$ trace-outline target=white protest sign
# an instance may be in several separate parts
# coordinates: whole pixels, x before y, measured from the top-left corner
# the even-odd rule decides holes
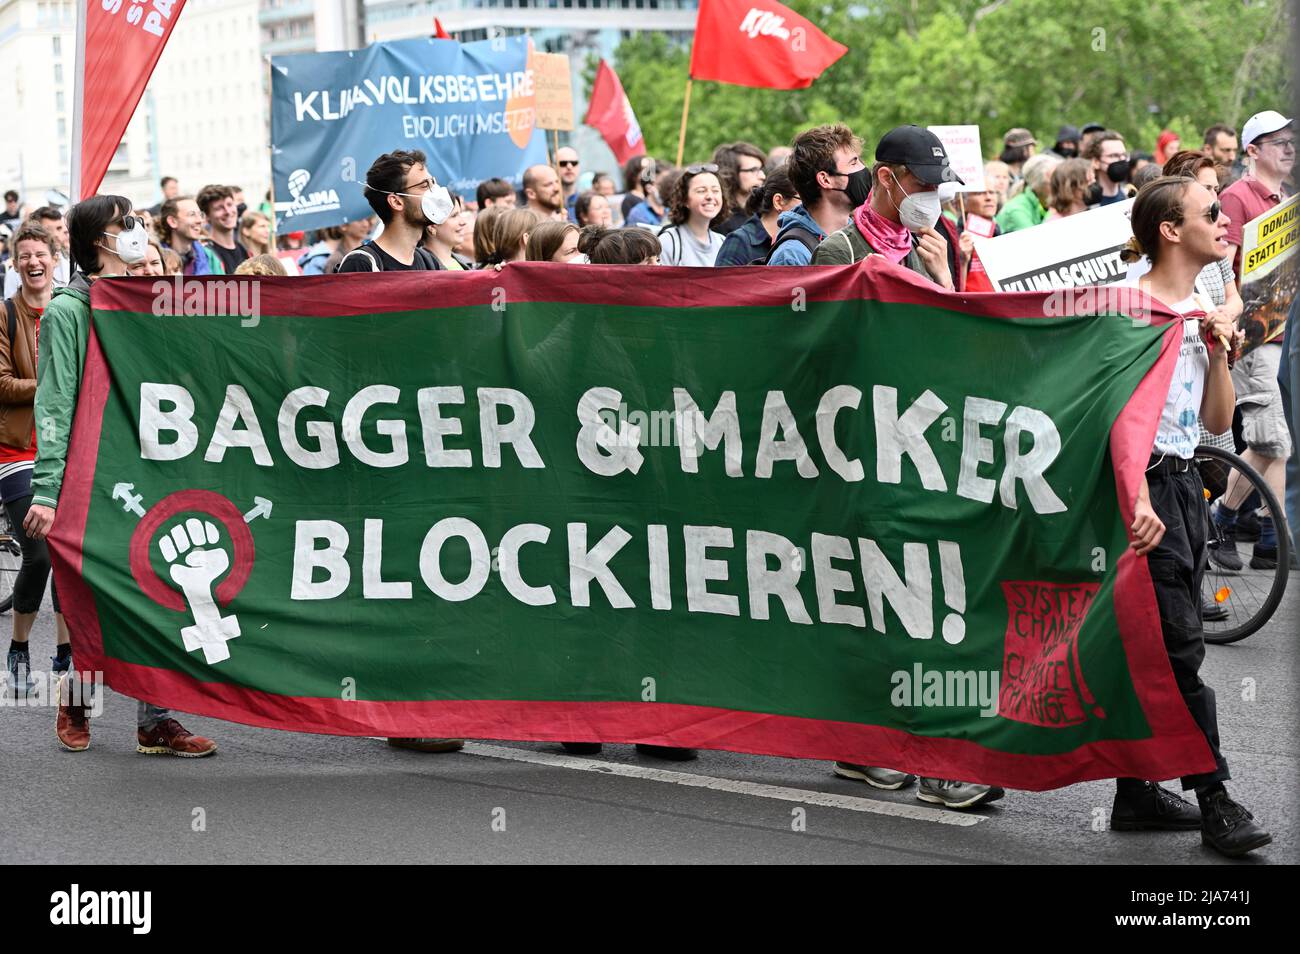
[[[986,190],[984,175],[984,161],[980,141],[980,129],[978,125],[943,125],[928,127],[940,140],[946,150],[951,168],[964,183],[958,190],[964,192],[981,192]]]
[[[995,289],[1004,292],[1045,290],[1115,283],[1124,279],[1127,269],[1118,256],[1131,235],[1130,213],[1134,200],[1127,200],[989,239],[974,237],[975,248]]]

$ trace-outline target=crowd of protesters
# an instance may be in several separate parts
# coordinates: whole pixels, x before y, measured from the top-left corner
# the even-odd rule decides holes
[[[1204,651],[1200,586],[1206,559],[1242,567],[1233,534],[1246,514],[1246,488],[1230,487],[1208,515],[1190,450],[1208,440],[1231,441],[1234,412],[1241,420],[1241,451],[1282,497],[1293,445],[1278,380],[1290,376],[1282,343],[1262,344],[1230,369],[1220,339],[1240,344],[1242,225],[1294,193],[1295,135],[1292,120],[1265,110],[1237,130],[1223,123],[1209,126],[1198,149],[1186,149],[1173,132],[1162,133],[1150,154],[1131,153],[1122,133],[1098,123],[1061,127],[1048,150],[1026,128],[1008,130],[999,153],[985,164],[983,189],[966,192],[939,139],[923,126],[899,126],[871,147],[842,124],[815,126],[769,152],[743,141],[719,146],[707,161],[679,167],[645,156],[630,159],[618,174],[584,172],[577,150],[558,148],[554,164],[527,168],[518,189],[502,178],[484,179],[473,196],[455,194],[434,180],[420,151],[385,152],[368,169],[363,187],[372,215],[315,232],[274,235],[271,208],[249,209],[238,187],[211,183],[188,195],[168,176],[159,205],[141,209],[123,197],[100,195],[64,211],[47,206],[23,213],[12,191],[0,220],[7,322],[0,322],[0,495],[23,560],[15,582],[8,674],[12,692],[30,687],[29,635],[51,574],[45,538],[54,522],[89,327],[91,282],[121,275],[332,275],[353,272],[499,270],[519,261],[598,265],[767,266],[846,266],[875,255],[946,291],[992,292],[974,240],[1034,228],[1133,198],[1129,281],[1181,313],[1188,328],[1176,382],[1191,381],[1200,413],[1196,427],[1165,409],[1136,508],[1132,546],[1150,561],[1169,659],[1179,690],[1216,758],[1216,771],[1182,779],[1196,806],[1149,780],[1119,779],[1110,823],[1114,829],[1200,829],[1207,844],[1228,855],[1245,854],[1271,839],[1227,793],[1212,690],[1198,678]],[[903,766],[879,767],[839,761],[835,773],[887,791],[918,784],[918,798],[956,810],[984,805],[1005,794],[995,786],[915,776]],[[216,751],[215,742],[189,733],[167,711],[143,701],[138,706],[138,750],[200,757]],[[78,752],[90,746],[86,710],[70,698],[59,706],[55,732],[63,747]],[[1278,526],[1266,519],[1249,560],[1255,568],[1276,567]],[[70,682],[73,663],[66,625],[51,584],[57,636],[54,668]],[[393,738],[394,746],[437,752],[461,748],[459,739]],[[643,754],[677,760],[694,758],[692,750],[642,745]],[[1210,519],[1233,548],[1210,553],[1206,531]],[[599,751],[600,743],[575,741],[564,746],[582,755]],[[51,425],[38,442],[32,404]]]

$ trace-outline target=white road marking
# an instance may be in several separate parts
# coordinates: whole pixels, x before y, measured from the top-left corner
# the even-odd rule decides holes
[[[471,742],[466,742],[463,753],[562,768],[669,783],[790,802],[905,818],[912,820],[963,827],[974,826],[986,820],[985,816],[874,799],[735,780],[558,754]]]

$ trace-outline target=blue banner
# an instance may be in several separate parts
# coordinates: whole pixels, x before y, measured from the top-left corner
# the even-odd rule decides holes
[[[544,133],[535,128],[535,94],[526,36],[470,43],[422,38],[374,44],[361,50],[272,57],[272,169],[277,230],[296,231],[326,227],[373,214],[363,192],[365,172],[377,155],[399,149],[425,151],[431,175],[454,191],[470,195],[482,178],[501,177],[518,186],[526,167],[547,161]]]

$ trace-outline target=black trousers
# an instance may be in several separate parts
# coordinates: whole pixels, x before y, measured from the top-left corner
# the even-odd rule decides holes
[[[1227,780],[1231,774],[1220,750],[1214,689],[1204,684],[1198,674],[1205,655],[1201,599],[1201,587],[1206,565],[1206,549],[1209,515],[1200,476],[1194,464],[1189,471],[1169,473],[1156,469],[1147,473],[1151,505],[1165,526],[1164,538],[1148,557],[1166,650],[1179,691],[1192,717],[1205,736],[1218,767],[1214,772],[1182,777],[1182,788],[1188,790]]]
[[[14,537],[21,547],[22,557],[21,565],[14,583],[13,608],[16,613],[33,613],[38,611],[43,597],[47,581],[49,581],[54,612],[60,612],[60,606],[51,575],[51,563],[46,541],[29,538],[23,527],[32,499],[32,494],[4,502],[4,507],[9,519]]]

